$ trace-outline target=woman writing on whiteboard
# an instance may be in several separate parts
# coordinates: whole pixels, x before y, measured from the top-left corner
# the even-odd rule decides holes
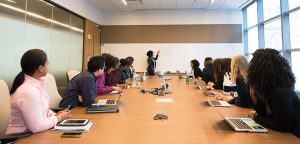
[[[148,58],[147,61],[148,64],[147,71],[150,76],[154,76],[155,75],[156,61],[158,59],[159,53],[161,51],[158,51],[155,58],[153,56],[153,51],[149,50],[147,53]]]

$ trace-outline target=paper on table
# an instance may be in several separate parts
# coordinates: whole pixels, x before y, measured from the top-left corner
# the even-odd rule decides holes
[[[174,102],[173,98],[156,98],[156,102],[160,102],[165,103],[170,102]]]

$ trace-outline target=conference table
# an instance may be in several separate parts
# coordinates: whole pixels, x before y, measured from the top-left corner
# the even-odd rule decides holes
[[[30,144],[96,144],[100,143],[109,144],[171,144],[177,143],[184,144],[199,143],[203,144],[210,143],[215,144],[219,143],[226,144],[233,144],[237,143],[248,144],[259,144],[264,143],[281,144],[300,143],[300,139],[290,133],[284,133],[271,130],[267,133],[235,132],[223,119],[223,117],[247,117],[248,113],[251,109],[241,108],[234,105],[230,107],[217,107],[219,108],[210,107],[206,100],[215,98],[203,95],[201,90],[193,84],[186,84],[185,80],[172,76],[164,76],[172,79],[166,82],[170,84],[169,88],[173,93],[162,96],[153,95],[149,93],[140,93],[140,89],[136,88],[132,88],[123,90],[123,95],[120,100],[120,111],[117,113],[105,113],[85,114],[85,107],[79,107],[72,109],[72,118],[81,118],[88,119],[95,123],[90,132],[85,133],[79,138],[61,138],[61,132],[54,132],[50,130],[32,135],[17,142],[19,143]],[[142,83],[142,88],[149,90],[153,88],[161,87],[162,83],[162,78],[148,78],[147,81]],[[152,120],[156,114],[164,114],[168,116],[168,120]],[[119,94],[106,94],[108,95],[98,96],[96,99],[117,98]],[[174,102],[156,102],[156,98],[172,98]]]

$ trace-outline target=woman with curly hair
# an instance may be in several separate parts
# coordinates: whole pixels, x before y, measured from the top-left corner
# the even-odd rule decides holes
[[[194,59],[192,61],[191,59],[190,66],[191,66],[193,75],[195,79],[203,78],[203,75],[201,69],[199,68],[200,64],[198,61],[199,60]]]
[[[233,57],[231,63],[231,82],[236,84],[236,88],[238,96],[239,97],[226,96],[222,95],[216,96],[216,99],[219,99],[227,101],[230,103],[235,104],[242,107],[246,107],[248,108],[253,106],[253,103],[250,96],[249,90],[249,86],[247,83],[247,70],[249,62],[248,61],[247,57],[246,57],[243,55],[237,55]]]
[[[250,87],[250,95],[255,105],[254,108],[256,112],[253,111],[249,112],[249,117],[253,118],[256,122],[266,127],[279,131],[286,132],[290,132],[300,138],[300,100],[294,91],[295,78],[290,66],[287,60],[281,56],[280,52],[273,49],[258,49],[254,54],[249,66],[248,73],[248,80]]]

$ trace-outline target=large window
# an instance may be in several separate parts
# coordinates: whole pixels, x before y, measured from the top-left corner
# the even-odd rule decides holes
[[[300,48],[300,10],[297,11],[292,13],[291,12],[289,19],[290,17],[290,31],[291,47],[292,49],[299,48]]]
[[[288,0],[289,5],[289,9],[293,9],[300,6],[300,0]]]
[[[280,0],[263,0],[263,6],[264,20],[270,19],[271,18],[280,14]]]
[[[248,27],[250,27],[257,24],[258,19],[257,18],[257,4],[255,1],[251,6],[250,5],[248,9],[247,7],[247,17]]]
[[[258,28],[256,27],[253,28],[248,31],[248,39],[250,43],[248,43],[248,48],[249,48],[248,52],[251,53],[253,53],[256,49],[260,48],[258,46]]]
[[[296,77],[296,83],[295,88],[298,90],[300,90],[300,81],[299,83],[300,79],[300,52],[292,52],[292,68],[293,72]]]
[[[255,0],[243,9],[243,13],[247,12],[247,19],[244,18],[244,21],[248,21],[248,26],[245,30],[247,35],[244,40],[245,44],[248,44],[245,50],[247,55],[252,58],[252,53],[256,50],[255,46],[263,46],[266,48],[273,48],[280,51],[283,56],[288,60],[292,67],[293,72],[296,77],[296,90],[300,91],[300,9],[300,0]],[[258,21],[253,17],[256,17],[263,21]],[[258,27],[252,27],[256,25]]]
[[[271,21],[271,22],[265,24],[264,28],[265,40],[265,47],[268,48],[273,48],[277,50],[282,50],[282,42],[281,25],[281,19],[276,19],[275,21]]]

